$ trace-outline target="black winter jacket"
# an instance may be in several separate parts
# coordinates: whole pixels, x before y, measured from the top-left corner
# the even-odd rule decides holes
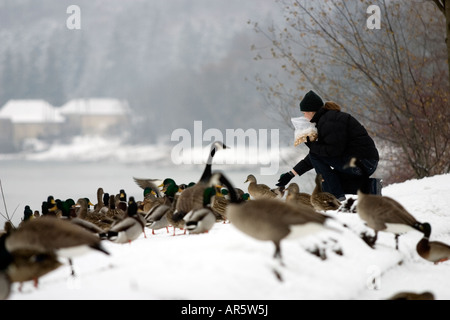
[[[316,113],[310,122],[315,123],[318,133],[318,137],[317,141],[310,144],[310,152],[322,157],[356,157],[360,159],[366,159],[379,160],[379,154],[374,142],[366,130],[354,117],[347,113],[339,111],[320,108]],[[293,168],[300,176],[313,168],[308,155]]]

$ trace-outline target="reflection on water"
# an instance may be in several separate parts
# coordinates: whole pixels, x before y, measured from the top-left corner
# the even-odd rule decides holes
[[[173,178],[177,183],[186,183],[199,181],[204,166],[188,166],[184,165],[159,167],[152,165],[128,165],[116,163],[62,162],[43,162],[20,160],[0,161],[0,177],[3,188],[7,210],[10,216],[16,211],[12,220],[16,226],[22,219],[24,207],[28,204],[33,211],[37,210],[41,211],[42,202],[46,200],[49,195],[53,195],[55,199],[62,199],[73,198],[76,202],[77,198],[88,197],[92,203],[96,203],[96,193],[98,188],[102,187],[104,191],[113,194],[118,193],[120,189],[124,189],[128,196],[134,196],[138,201],[143,198],[142,189],[135,184],[133,177],[163,179],[169,177]],[[275,188],[279,175],[269,176],[258,175],[259,166],[256,173],[249,169],[239,169],[213,165],[213,170],[221,170],[227,174],[235,186],[247,191],[247,186],[244,182],[248,174],[253,173],[259,181]],[[302,185],[304,192],[312,192],[312,179],[302,176],[295,181]],[[5,214],[6,210],[2,199],[0,205],[0,213]],[[3,229],[4,219],[0,216],[0,229]]]

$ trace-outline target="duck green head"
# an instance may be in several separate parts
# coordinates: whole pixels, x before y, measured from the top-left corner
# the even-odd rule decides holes
[[[217,192],[215,188],[213,187],[209,187],[204,190],[203,197],[203,205],[206,206],[210,205],[211,204],[211,200],[213,196],[215,196]]]
[[[143,196],[145,197],[151,193],[152,191],[153,190],[149,187],[146,187],[143,192]]]
[[[179,186],[174,183],[169,183],[171,184],[166,185],[163,190],[164,194],[169,197],[174,197],[175,195],[179,190]]]

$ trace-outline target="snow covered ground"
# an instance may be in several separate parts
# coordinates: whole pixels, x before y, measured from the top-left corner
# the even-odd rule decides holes
[[[414,230],[400,237],[399,250],[395,250],[394,235],[381,233],[375,249],[370,248],[356,235],[367,229],[355,213],[327,212],[352,228],[337,232],[330,231],[303,239],[282,241],[283,266],[272,258],[274,247],[272,243],[257,241],[241,233],[230,224],[217,223],[208,234],[196,235],[184,235],[178,229],[176,237],[162,229],[152,235],[150,230],[133,243],[120,245],[108,242],[103,243],[111,255],[93,252],[74,260],[77,277],[71,277],[67,263],[55,271],[41,278],[37,290],[31,283],[25,283],[21,291],[14,284],[10,300],[79,299],[95,299],[106,300],[115,299],[186,300],[261,300],[340,299],[386,299],[401,291],[432,292],[436,299],[450,299],[450,261],[435,265],[420,258],[414,248],[422,235]],[[431,239],[450,243],[450,217],[449,206],[450,174],[390,185],[383,190],[384,195],[391,196],[402,204],[420,221],[428,221],[433,227]],[[317,247],[322,248],[327,258],[323,259],[306,251]]]

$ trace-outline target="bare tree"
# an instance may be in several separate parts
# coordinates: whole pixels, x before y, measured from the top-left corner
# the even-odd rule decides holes
[[[444,14],[446,21],[446,32],[447,38],[446,36],[447,49],[447,53],[449,69],[449,76],[450,74],[450,0],[432,0],[436,5],[440,11]]]
[[[297,105],[301,95],[308,88],[313,88],[323,96],[340,104],[346,109],[356,113],[362,118],[373,135],[392,146],[395,152],[384,155],[391,160],[395,169],[387,180],[392,182],[414,177],[423,177],[450,171],[449,150],[450,137],[449,118],[449,88],[447,60],[443,38],[443,18],[434,5],[427,1],[418,2],[404,1],[381,1],[381,28],[372,30],[367,27],[367,9],[372,3],[366,0],[358,1],[328,0],[317,2],[295,0],[281,2],[285,10],[285,25],[264,30],[255,23],[255,30],[265,35],[271,44],[269,51],[258,50],[257,59],[265,59],[264,51],[272,58],[281,60],[284,76],[272,76],[259,85],[275,105]]]

